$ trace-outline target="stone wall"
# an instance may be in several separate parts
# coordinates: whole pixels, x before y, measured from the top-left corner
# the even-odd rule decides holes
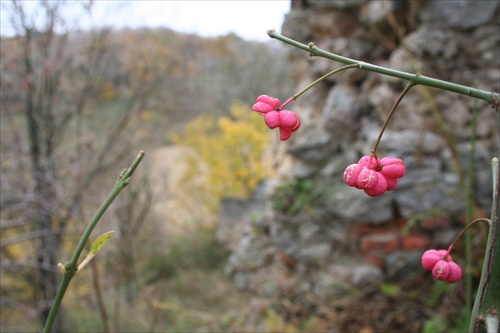
[[[466,173],[471,129],[471,110],[477,105],[478,119],[474,174],[474,193],[479,215],[487,215],[492,202],[490,158],[497,156],[499,127],[495,112],[487,103],[455,94],[417,86],[403,100],[384,134],[378,150],[379,157],[391,156],[403,158],[408,171],[395,190],[376,198],[366,196],[363,192],[344,185],[342,175],[345,168],[370,152],[386,116],[406,82],[359,70],[349,70],[331,78],[306,93],[288,107],[300,115],[303,125],[287,144],[286,156],[282,156],[279,177],[263,184],[248,216],[243,209],[236,219],[224,214],[232,205],[223,207],[223,220],[219,230],[232,230],[232,224],[238,224],[238,231],[229,238],[220,237],[233,250],[228,265],[228,273],[239,287],[261,296],[276,296],[303,291],[324,297],[353,286],[364,286],[383,281],[399,281],[429,276],[420,267],[420,255],[431,246],[447,246],[463,226],[464,202],[464,177]],[[281,33],[303,43],[314,42],[318,47],[340,55],[399,70],[422,74],[491,91],[500,92],[500,56],[499,1],[444,1],[303,1],[293,1]],[[297,91],[319,77],[342,65],[326,59],[311,57],[305,52],[289,47],[289,58],[275,61],[288,61]],[[283,100],[289,96],[276,96]],[[300,209],[293,209],[300,202]]]

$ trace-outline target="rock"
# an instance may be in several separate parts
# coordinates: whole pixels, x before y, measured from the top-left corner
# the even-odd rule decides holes
[[[322,123],[325,128],[330,134],[330,141],[338,145],[344,141],[350,141],[357,137],[357,134],[361,124],[357,120],[360,115],[362,107],[362,102],[360,104],[359,91],[350,85],[340,84],[330,90],[323,109]]]
[[[403,44],[412,54],[418,58],[427,57],[432,57],[435,59],[450,59],[457,53],[458,47],[458,41],[457,34],[451,30],[439,29],[434,29],[430,27],[423,27],[405,37]]]
[[[456,1],[452,3],[440,0],[432,0],[428,2],[428,7],[425,13],[428,20],[442,27],[447,26],[458,29],[465,30],[478,27],[482,25],[486,24],[494,19],[500,5],[500,1],[496,0],[466,0]]]
[[[337,185],[324,194],[328,212],[348,221],[359,223],[369,223],[378,224],[387,221],[393,217],[393,213],[391,205],[392,197],[389,193],[383,196],[374,198],[367,196],[363,191],[347,186],[342,182]]]
[[[322,163],[328,159],[332,151],[331,141],[329,135],[325,131],[317,129],[312,130],[308,130],[302,133],[290,146],[287,152],[299,160],[312,165],[317,165]]]
[[[311,295],[329,301],[355,287],[364,288],[375,284],[413,279],[421,275],[420,256],[428,245],[449,246],[457,232],[454,218],[464,211],[464,192],[455,166],[457,158],[463,170],[467,170],[472,106],[477,102],[466,96],[417,85],[405,96],[387,127],[377,150],[379,157],[397,157],[403,159],[407,168],[406,176],[398,180],[397,188],[377,198],[369,197],[362,191],[345,185],[342,178],[345,168],[370,153],[391,108],[407,83],[399,79],[361,70],[349,70],[329,78],[300,97],[292,107],[301,117],[302,127],[281,149],[287,153],[279,158],[277,183],[299,178],[314,182],[314,187],[291,194],[292,204],[300,202],[316,191],[322,194],[288,215],[271,211],[271,192],[261,192],[256,196],[263,199],[262,218],[250,219],[245,211],[255,211],[251,204],[226,202],[223,211],[228,220],[244,225],[231,238],[236,241],[227,269],[239,287],[258,295],[283,296]],[[439,0],[419,1],[292,1],[292,11],[287,15],[282,34],[304,43],[313,42],[319,47],[343,56],[410,73],[417,73],[470,86],[477,79],[479,89],[499,92],[500,86],[498,17],[499,1],[477,1],[465,0],[450,2]],[[479,102],[474,177],[476,202],[487,211],[491,206],[491,158],[498,153],[498,124],[495,112],[483,102]],[[342,64],[318,57],[311,57],[305,52],[286,45],[289,50],[290,72],[297,91]],[[431,216],[447,216],[446,223],[411,223]],[[357,224],[369,232],[351,232]]]
[[[470,36],[463,39],[463,48],[466,54],[473,65],[494,69],[498,69],[500,58],[500,35],[498,32],[498,24],[480,27]],[[498,84],[498,75],[496,84]]]
[[[220,208],[219,219],[216,228],[216,238],[220,244],[229,249],[234,251],[245,231],[245,229],[250,223],[254,227],[260,227],[262,230],[267,219],[264,216],[264,210],[267,198],[271,195],[272,181],[267,180],[261,182],[254,191],[250,199],[246,200],[235,198],[225,198],[221,201]]]
[[[250,202],[239,199],[231,198],[224,198],[221,203],[220,209],[221,211],[216,231],[216,237],[220,244],[231,250],[235,250],[247,224],[246,219],[248,219],[251,214],[257,214],[262,212],[264,207],[263,203]]]
[[[320,243],[318,244],[312,244],[301,249],[297,257],[306,265],[313,265],[319,267],[326,262],[328,262],[328,258],[332,251],[331,245],[328,243]]]
[[[323,295],[327,300],[329,296],[334,298],[340,295],[345,295],[345,291],[352,287],[352,281],[355,268],[363,263],[353,257],[349,262],[337,262],[327,266],[323,269],[313,273],[309,278],[313,282],[311,290],[318,295]]]
[[[451,214],[457,214],[463,212],[464,208],[464,203],[463,192],[458,185],[452,187],[444,185],[437,180],[436,182],[422,183],[413,184],[411,187],[403,188],[394,190],[395,194],[394,199],[401,215],[406,218],[410,218],[416,214],[424,212],[441,211],[447,212]]]
[[[378,267],[372,265],[368,265],[363,265],[355,266],[351,282],[353,285],[361,288],[369,286],[377,285],[379,283],[383,280],[383,275],[382,270]]]
[[[390,281],[400,281],[406,279],[412,279],[416,276],[422,271],[421,262],[421,257],[424,251],[425,250],[414,250],[416,251],[404,252],[399,252],[393,253],[387,256],[385,262],[384,270],[387,277]]]
[[[385,23],[387,23],[387,19],[390,14],[392,14],[395,8],[395,5],[393,1],[383,0],[376,0],[369,3],[361,8],[360,19],[361,22],[368,25],[373,25],[379,27]]]
[[[385,151],[389,151],[396,155],[406,155],[417,152],[422,152],[428,154],[436,154],[444,148],[444,143],[441,137],[433,133],[414,130],[402,130],[400,131],[386,130],[382,138],[381,148]],[[380,130],[375,128],[367,132],[368,142],[375,142],[379,134]]]

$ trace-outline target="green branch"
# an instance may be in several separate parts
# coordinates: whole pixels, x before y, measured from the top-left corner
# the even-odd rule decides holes
[[[138,155],[130,167],[122,171],[117,180],[112,190],[101,206],[97,211],[83,234],[77,247],[69,263],[60,268],[64,275],[53,303],[43,330],[44,333],[49,333],[65,293],[68,287],[70,282],[77,272],[78,266],[78,260],[94,228],[107,209],[118,195],[129,183],[132,175],[144,156],[144,152],[140,151]]]
[[[358,68],[402,79],[411,82],[415,85],[422,85],[449,91],[483,100],[495,106],[500,105],[500,96],[498,93],[490,92],[437,79],[418,74],[413,74],[395,70],[371,64],[341,56],[323,50],[311,43],[306,45],[281,35],[273,30],[268,30],[268,35],[283,42],[308,52],[313,56],[318,56],[342,63],[348,65],[357,64]]]
[[[493,176],[493,205],[491,215],[490,227],[481,277],[471,317],[469,332],[498,332],[498,328],[500,320],[500,229],[499,225],[500,205],[499,201],[500,193],[500,177],[499,158],[494,158],[492,162]],[[493,324],[493,329],[487,326]]]

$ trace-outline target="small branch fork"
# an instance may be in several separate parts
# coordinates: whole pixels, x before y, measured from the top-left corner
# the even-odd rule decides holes
[[[129,183],[132,175],[145,155],[144,151],[140,151],[136,158],[129,168],[122,171],[117,180],[112,190],[101,206],[97,211],[87,227],[70,261],[65,265],[60,264],[58,267],[64,275],[53,303],[43,330],[44,333],[50,332],[53,323],[65,293],[72,279],[78,271],[78,260],[94,228],[107,209],[118,195]]]

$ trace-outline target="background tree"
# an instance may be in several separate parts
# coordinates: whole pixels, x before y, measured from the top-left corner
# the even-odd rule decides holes
[[[61,276],[56,267],[62,256],[63,237],[83,209],[83,193],[96,176],[105,171],[123,155],[125,149],[112,153],[117,140],[129,121],[133,108],[124,109],[120,118],[107,128],[100,128],[109,134],[101,143],[85,135],[87,124],[82,115],[89,111],[98,94],[98,86],[109,52],[109,31],[104,29],[87,33],[70,33],[63,16],[64,10],[75,3],[44,1],[33,3],[13,1],[3,6],[9,13],[12,25],[16,30],[16,38],[2,38],[2,139],[2,175],[6,182],[2,181],[2,211],[6,211],[8,223],[2,223],[2,267],[12,274],[18,274],[22,269],[25,283],[18,286],[33,292],[29,297],[38,301],[36,308],[41,324],[45,322]],[[23,292],[15,288],[7,293],[13,303]],[[66,330],[65,323],[61,320],[54,325],[55,330]],[[75,4],[90,10],[92,2]]]
[[[201,185],[188,178],[180,187],[183,196],[192,200],[184,207],[189,215],[200,210],[191,209],[208,197],[215,211],[217,203],[208,194],[243,196],[268,170],[252,164],[257,152],[269,137],[258,116],[258,129],[252,127],[253,120],[242,117],[243,113],[251,113],[249,108],[231,113],[231,104],[238,99],[253,101],[255,96],[271,89],[277,93],[287,91],[288,83],[284,62],[268,69],[269,59],[282,50],[272,48],[263,43],[247,42],[234,35],[206,39],[165,29],[114,30],[110,29],[78,30],[78,22],[68,20],[67,13],[79,10],[92,15],[92,2],[43,1],[36,2],[2,1],[2,10],[7,13],[16,35],[12,37],[2,36],[0,42],[1,88],[1,141],[0,190],[2,298],[2,320],[0,329],[32,325],[33,320],[44,323],[61,275],[55,266],[69,257],[67,251],[77,243],[77,236],[106,194],[108,170],[115,176],[116,168],[123,157],[131,151],[158,147],[168,143],[171,132],[182,132],[184,126],[200,114],[211,114],[219,140],[229,139],[226,144],[215,141],[213,153],[233,164],[239,183],[222,188],[213,180],[194,193],[189,190]],[[115,208],[117,246],[112,250],[120,260],[114,269],[102,269],[98,260],[88,267],[92,280],[81,284],[83,291],[92,286],[96,300],[88,299],[93,318],[98,312],[102,319],[102,330],[107,331],[122,324],[112,311],[106,311],[105,299],[110,290],[120,294],[123,289],[112,289],[117,281],[128,288],[125,300],[134,301],[135,286],[143,287],[137,248],[145,246],[134,238],[139,232],[145,233],[143,225],[162,218],[145,220],[151,200],[159,199],[131,194],[130,200]],[[70,330],[73,320],[54,323],[54,330]],[[238,137],[238,129],[249,140],[258,145],[252,145]],[[67,313],[74,312],[75,304],[66,301]],[[250,175],[244,168],[253,168],[256,178]],[[219,177],[229,170],[219,166]],[[100,270],[112,276],[103,280]],[[139,185],[138,192],[145,193],[145,188]],[[199,222],[199,216],[193,216],[193,221]],[[57,319],[72,317],[62,314]],[[148,248],[139,253],[146,256]],[[152,174],[151,183],[157,182]]]
[[[172,141],[179,145],[192,148],[197,153],[188,159],[189,163],[183,182],[187,204],[191,204],[193,208],[202,204],[207,205],[212,212],[217,212],[219,202],[222,197],[231,197],[248,198],[258,183],[274,174],[270,163],[266,163],[265,153],[271,149],[271,133],[262,121],[262,117],[254,112],[249,112],[250,107],[241,103],[236,103],[232,106],[230,115],[218,118],[206,114],[198,117],[187,125],[183,133],[172,136]],[[188,180],[195,179],[201,175],[207,179],[203,182],[189,182]],[[200,192],[200,186],[205,187]]]

